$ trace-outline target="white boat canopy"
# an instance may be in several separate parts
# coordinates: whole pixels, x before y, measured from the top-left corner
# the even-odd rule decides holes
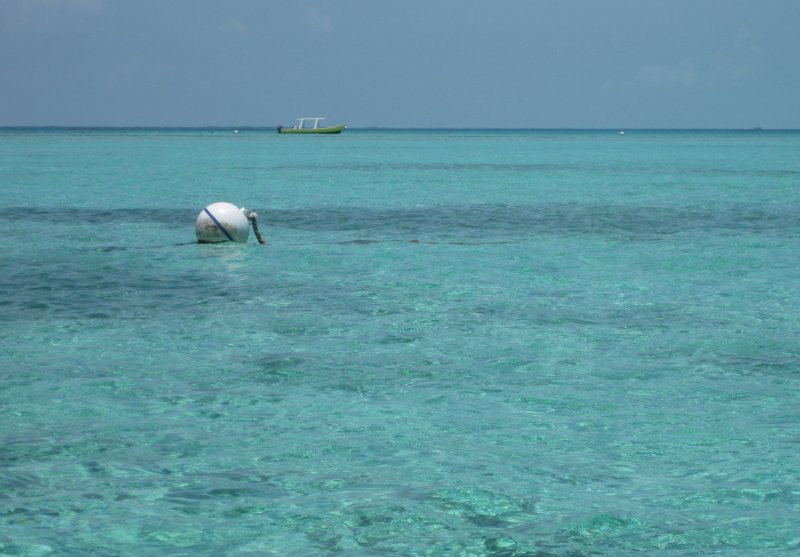
[[[318,129],[320,121],[326,119],[321,117],[308,117],[304,118],[299,118],[295,127],[297,129]],[[305,121],[313,121],[313,124],[307,127],[306,128]]]

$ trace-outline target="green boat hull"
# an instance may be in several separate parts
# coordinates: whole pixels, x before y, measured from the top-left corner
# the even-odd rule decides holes
[[[314,128],[301,129],[278,126],[278,133],[283,134],[339,134],[345,129],[346,125],[336,125],[338,126],[333,126]]]

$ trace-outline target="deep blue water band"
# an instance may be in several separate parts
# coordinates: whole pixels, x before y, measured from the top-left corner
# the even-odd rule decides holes
[[[227,230],[215,217],[207,208],[203,209],[214,222],[223,232],[228,239],[228,240],[233,242],[234,240],[230,233]]]

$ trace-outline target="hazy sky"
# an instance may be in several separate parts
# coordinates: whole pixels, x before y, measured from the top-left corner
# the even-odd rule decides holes
[[[298,116],[327,116],[327,123],[346,123],[352,126],[420,127],[719,128],[800,128],[800,0],[185,0],[0,0],[0,125],[265,126],[290,123]]]

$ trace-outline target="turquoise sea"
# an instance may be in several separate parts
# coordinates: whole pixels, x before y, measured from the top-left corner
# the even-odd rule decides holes
[[[3,240],[0,287],[0,556],[406,556],[513,557],[798,555],[800,543],[800,131],[655,131],[349,130],[340,136],[283,136],[260,129],[0,129],[0,228]],[[268,243],[196,245],[193,222],[204,205],[223,200],[255,210]]]

